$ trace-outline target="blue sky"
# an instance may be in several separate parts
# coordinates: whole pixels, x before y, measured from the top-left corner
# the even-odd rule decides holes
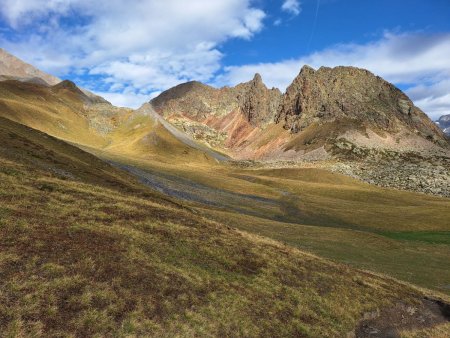
[[[112,0],[0,0],[0,46],[37,67],[62,78],[68,78],[108,99],[114,104],[136,107],[171,86],[190,80],[199,80],[216,86],[231,85],[250,80],[256,71],[261,73],[267,85],[279,87],[283,91],[306,63],[316,68],[323,66],[351,65],[366,68],[403,88],[414,102],[433,118],[450,111],[450,0],[237,0],[136,0],[132,1]]]

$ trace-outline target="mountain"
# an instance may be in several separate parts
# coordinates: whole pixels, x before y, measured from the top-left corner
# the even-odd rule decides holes
[[[308,158],[325,159],[343,153],[339,149],[342,144],[372,149],[384,149],[404,152],[417,151],[426,154],[442,154],[448,151],[448,142],[442,132],[436,126],[406,95],[393,85],[366,70],[351,67],[321,68],[317,71],[305,65],[283,96],[277,89],[267,89],[258,73],[252,81],[230,88],[226,87],[217,89],[198,83],[183,84],[167,91],[151,101],[157,111],[184,131],[212,146],[216,147],[238,159],[291,160]]]
[[[334,125],[332,132],[336,138],[348,131],[353,132],[358,130],[363,133],[374,133],[392,135],[402,139],[409,138],[429,140],[435,143],[443,145],[447,144],[441,132],[435,125],[406,95],[393,85],[365,70],[352,67],[340,67],[332,68],[322,67],[316,71],[306,65],[287,90],[275,121],[283,124],[284,128],[296,134],[314,125],[318,128],[330,124]],[[336,127],[340,121],[343,126]]]
[[[232,88],[226,87],[218,89],[196,82],[191,82],[179,85],[162,93],[150,102],[154,109],[170,122],[189,135],[213,148],[228,152],[231,149],[238,150],[256,131],[264,129],[271,124],[277,112],[278,104],[281,98],[281,92],[277,89],[268,89],[263,83],[260,75],[256,74],[253,80]]]
[[[15,80],[23,82],[27,82],[36,84],[54,86],[60,83],[62,80],[52,75],[46,73],[23,61],[1,48],[0,49],[0,81],[9,80]],[[95,94],[85,89],[80,89],[89,99],[91,101],[95,101],[99,103],[108,103],[106,100]]]
[[[439,118],[438,121],[436,121],[437,124],[443,131],[447,136],[450,136],[450,114],[448,115],[444,115]]]
[[[135,111],[125,108],[117,108],[101,98],[88,95],[71,81],[65,80],[52,86],[35,82],[26,82],[14,80],[0,81],[0,117],[4,117],[39,130],[63,140],[94,150],[104,152],[126,154],[135,158],[158,158],[164,161],[211,161],[227,159],[226,157],[196,143],[188,137],[182,138],[174,134],[178,131],[163,120],[159,116],[146,109]]]
[[[31,82],[29,81],[50,85],[55,85],[61,81],[60,79],[56,77],[46,73],[36,68],[31,65],[26,63],[14,56],[10,54],[6,51],[0,47],[0,79],[8,79],[24,81]]]

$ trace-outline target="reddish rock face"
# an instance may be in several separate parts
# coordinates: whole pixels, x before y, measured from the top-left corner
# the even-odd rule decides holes
[[[212,115],[220,117],[227,115],[236,110],[241,112],[249,123],[256,127],[263,126],[274,121],[282,94],[278,89],[268,89],[263,83],[260,75],[256,74],[253,80],[246,83],[243,83],[231,88],[227,87],[219,89],[214,88],[195,81],[181,84],[164,92],[150,102],[156,110],[166,117],[175,114],[179,114],[182,112],[184,116],[199,121],[206,119]]]

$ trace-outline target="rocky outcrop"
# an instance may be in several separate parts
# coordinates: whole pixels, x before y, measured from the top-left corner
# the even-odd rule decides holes
[[[446,135],[450,137],[450,114],[446,115],[444,115],[440,117],[438,121],[436,121],[437,125],[441,128]]]
[[[279,89],[273,88],[269,90],[264,84],[260,74],[256,74],[252,81],[236,86],[235,89],[238,93],[237,96],[239,108],[249,122],[255,126],[264,126],[274,121],[282,95],[281,91]]]
[[[152,106],[161,114],[166,117],[173,115],[183,115],[196,121],[200,121],[206,119],[212,115],[222,117],[234,111],[238,110],[245,116],[246,120],[254,126],[261,127],[273,121],[278,109],[278,107],[282,94],[278,89],[268,89],[264,84],[260,75],[256,74],[253,80],[240,84],[235,87],[224,87],[219,89],[194,81],[188,82],[174,87],[162,93],[151,101]]]
[[[355,125],[391,133],[397,133],[403,130],[408,130],[434,142],[447,143],[442,133],[419,108],[415,107],[411,100],[400,90],[388,82],[366,70],[352,67],[340,67],[332,68],[322,67],[317,71],[308,66],[304,66],[297,77],[288,88],[283,98],[276,120],[293,133],[298,133],[314,123],[322,124],[339,120],[353,121]]]

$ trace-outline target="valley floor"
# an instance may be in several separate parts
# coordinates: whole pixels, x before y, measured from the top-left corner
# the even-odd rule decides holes
[[[136,161],[121,157],[106,156],[116,166],[133,174],[143,183],[163,193],[184,201],[206,216],[246,231],[269,237],[290,245],[313,252],[322,256],[360,268],[380,272],[416,284],[450,294],[450,268],[448,261],[450,254],[450,199],[379,187],[316,167],[290,168],[245,168],[233,165],[201,166],[195,165],[173,166],[150,161]]]

